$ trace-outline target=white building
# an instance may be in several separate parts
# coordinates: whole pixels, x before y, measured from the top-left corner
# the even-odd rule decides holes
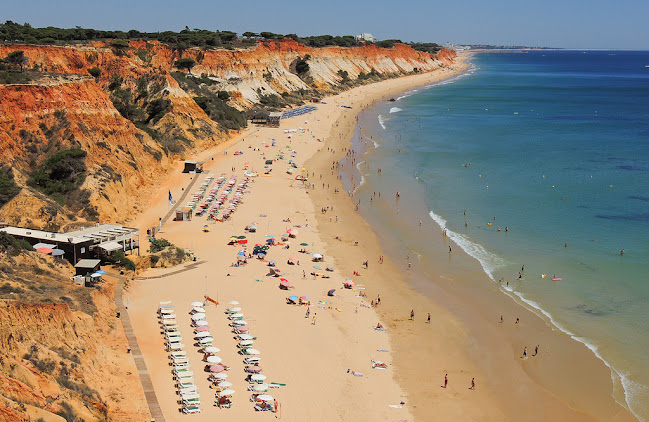
[[[354,37],[358,41],[363,41],[375,43],[376,39],[372,34],[368,33],[363,33]]]

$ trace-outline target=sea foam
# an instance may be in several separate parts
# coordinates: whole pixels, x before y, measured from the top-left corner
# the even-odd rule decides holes
[[[402,109],[398,107],[392,107],[389,112],[392,113],[397,113],[401,111],[402,111]]]
[[[378,116],[378,120],[381,127],[385,130],[387,129],[384,123],[385,123],[385,119],[384,121],[383,116],[379,114]]]
[[[429,215],[442,229],[446,229],[447,236],[469,255],[477,260],[481,265],[486,274],[493,280],[495,281],[493,273],[496,269],[503,267],[505,265],[505,261],[496,255],[487,251],[483,246],[472,241],[466,236],[449,230],[446,226],[447,221],[432,211],[430,211]]]

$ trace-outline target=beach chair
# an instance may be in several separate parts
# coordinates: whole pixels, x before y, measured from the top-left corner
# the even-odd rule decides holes
[[[178,390],[178,394],[183,397],[192,396],[198,394],[195,386],[188,386],[190,387],[180,388]]]
[[[187,356],[187,355],[185,351],[179,351],[177,352],[170,352],[169,357],[171,358],[169,359],[186,358]]]
[[[167,333],[175,333],[179,331],[179,328],[177,324],[171,324],[169,325],[164,325],[163,328],[164,332]]]
[[[170,319],[162,320],[161,324],[162,322],[163,327],[170,326],[175,326],[177,325],[177,321],[174,317],[174,319]]]
[[[179,333],[175,332],[171,333],[165,333],[165,338],[167,341],[168,342],[180,342],[182,341],[182,337]]]
[[[190,405],[191,406],[187,406],[183,407],[182,412],[186,414],[195,414],[200,413],[200,408],[196,406]]]
[[[179,369],[186,369],[190,367],[191,365],[188,360],[188,359],[184,358],[186,359],[177,359],[172,361],[172,366]]]
[[[188,407],[189,406],[194,406],[198,407],[201,404],[199,396],[194,398],[187,399],[183,398],[181,401],[183,405],[184,406]]]
[[[165,346],[168,352],[169,351],[179,351],[184,349],[184,344],[177,342],[173,342],[171,343],[166,343]]]
[[[179,391],[188,391],[194,393],[196,393],[196,386],[194,382],[192,381],[176,381],[176,386]]]
[[[257,356],[250,356],[252,357],[247,357],[244,359],[243,360],[244,363],[249,365],[252,364],[257,364],[260,362],[261,358]]]

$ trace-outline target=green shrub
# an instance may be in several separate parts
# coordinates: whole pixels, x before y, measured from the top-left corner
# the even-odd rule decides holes
[[[100,69],[97,67],[87,68],[88,73],[96,79],[101,75],[101,69]]]
[[[152,240],[150,245],[149,252],[152,253],[156,253],[166,248],[167,247],[172,246],[174,245],[165,239],[161,238],[159,239]]]
[[[16,186],[13,173],[10,166],[0,166],[0,207],[1,207],[15,197],[21,191],[20,187]]]
[[[78,147],[72,149],[59,151],[47,159],[44,164],[33,173],[28,183],[31,186],[41,191],[59,202],[67,194],[79,188],[85,180],[87,169],[85,163],[86,152]]]

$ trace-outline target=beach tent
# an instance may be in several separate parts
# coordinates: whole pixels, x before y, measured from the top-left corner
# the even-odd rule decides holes
[[[335,292],[335,289],[332,289],[328,291],[327,295],[330,296],[334,296]]]

